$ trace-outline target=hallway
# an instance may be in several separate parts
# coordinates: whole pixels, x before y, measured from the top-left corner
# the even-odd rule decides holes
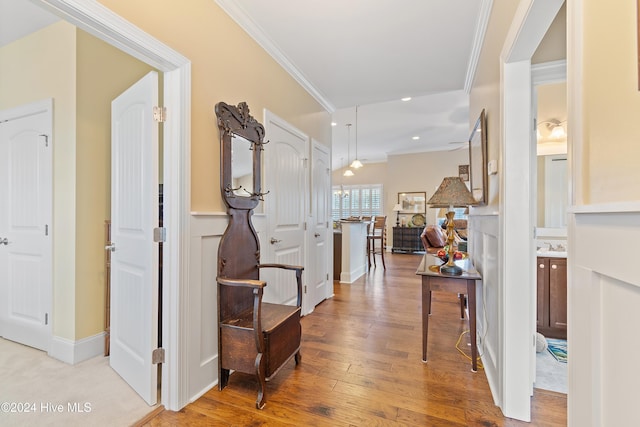
[[[375,425],[456,426],[566,426],[566,394],[536,390],[532,399],[532,424],[505,418],[494,404],[484,372],[471,373],[469,360],[455,348],[462,331],[468,330],[468,323],[459,319],[459,303],[455,295],[434,293],[429,338],[429,363],[421,363],[421,327],[420,278],[414,274],[422,255],[388,254],[386,259],[387,270],[377,267],[351,285],[334,282],[335,296],[318,305],[312,313],[303,318],[302,362],[297,368],[291,360],[267,386],[267,401],[264,411],[255,410],[256,384],[253,377],[238,373],[231,376],[229,384],[221,393],[216,387],[179,412],[162,412],[143,425],[227,425],[231,426],[264,425],[368,426]],[[468,350],[468,334],[464,334],[459,347]]]

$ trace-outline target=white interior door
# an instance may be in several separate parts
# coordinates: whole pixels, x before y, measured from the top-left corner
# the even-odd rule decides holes
[[[305,230],[307,186],[307,136],[271,113],[267,112],[265,120],[265,140],[269,141],[264,150],[264,173],[265,177],[262,192],[270,191],[265,197],[265,207],[267,214],[267,233],[261,240],[262,258],[261,263],[270,262],[305,266]],[[285,270],[270,269],[261,271],[262,278],[268,282],[264,295],[265,301],[277,303],[295,304],[296,298],[295,275]],[[307,269],[303,273],[303,284],[307,283]],[[303,301],[307,298],[303,295]]]
[[[311,193],[311,210],[309,232],[309,270],[307,274],[308,292],[306,302],[303,306],[303,313],[307,314],[313,311],[314,307],[328,297],[328,284],[331,277],[329,270],[329,253],[332,253],[330,234],[333,229],[328,227],[331,221],[330,212],[331,182],[330,152],[328,147],[313,140],[312,144]]]
[[[157,347],[158,303],[158,243],[154,242],[153,234],[158,222],[158,124],[153,117],[153,108],[157,105],[158,93],[158,73],[150,72],[112,102],[112,151],[111,240],[111,339],[110,362],[113,369],[139,394],[151,405],[157,402],[157,367],[152,364],[152,352]]]
[[[48,100],[0,113],[0,335],[7,339],[43,350],[48,352],[52,336],[51,321],[52,293],[52,242],[51,238],[52,200],[52,142],[50,137],[52,129],[52,101]]]

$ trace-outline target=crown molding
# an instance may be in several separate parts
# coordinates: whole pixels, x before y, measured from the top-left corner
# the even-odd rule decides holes
[[[531,68],[532,85],[536,85],[558,83],[566,81],[567,71],[567,63],[566,59],[561,60],[551,61],[532,65]]]
[[[215,0],[218,5],[251,37],[307,91],[327,112],[332,113],[336,110],[335,106],[314,86],[298,68],[294,65],[256,22],[252,20],[245,10],[235,0]]]
[[[482,0],[480,7],[478,19],[473,42],[472,49],[468,64],[464,86],[464,90],[466,94],[469,94],[471,90],[475,76],[486,32],[493,4],[493,0]]]

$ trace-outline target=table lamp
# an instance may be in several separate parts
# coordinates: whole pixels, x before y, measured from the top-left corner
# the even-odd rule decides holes
[[[454,240],[454,223],[453,219],[455,214],[453,207],[465,207],[476,203],[477,202],[460,177],[445,177],[437,190],[427,203],[432,207],[439,208],[448,207],[448,211],[446,215],[447,221],[448,262],[440,267],[440,273],[448,275],[462,275],[462,270],[459,266],[455,265],[453,244]]]
[[[399,213],[402,209],[402,205],[399,203],[398,203],[394,206],[393,211],[397,213],[396,223],[396,227],[400,226],[399,225]]]

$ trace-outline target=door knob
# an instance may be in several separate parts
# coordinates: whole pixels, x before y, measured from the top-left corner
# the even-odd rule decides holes
[[[314,235],[316,238],[321,236],[321,234],[319,233],[314,233]]]
[[[275,244],[281,242],[281,240],[277,239],[276,239],[272,237],[270,240],[271,245],[272,244]]]
[[[0,244],[7,245],[11,242],[8,241],[8,238],[0,238]]]
[[[112,251],[110,252],[115,252],[116,248],[114,244],[109,245],[105,246],[105,250]]]

